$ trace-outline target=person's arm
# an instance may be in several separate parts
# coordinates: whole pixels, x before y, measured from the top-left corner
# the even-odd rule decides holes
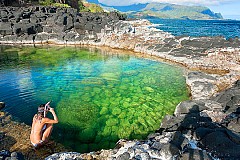
[[[54,119],[53,120],[48,118],[43,118],[45,119],[45,123],[58,123],[58,118],[54,110],[54,108],[52,108],[48,107],[50,108],[49,112],[51,112],[53,116]]]

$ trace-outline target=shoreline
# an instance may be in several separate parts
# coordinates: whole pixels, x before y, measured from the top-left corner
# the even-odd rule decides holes
[[[10,151],[9,153],[1,154],[1,157],[3,157],[3,160],[7,157],[11,157],[17,159],[34,159],[32,160],[44,159],[48,156],[54,153],[59,152],[66,152],[71,150],[59,143],[55,142],[54,141],[50,139],[50,143],[48,144],[44,147],[39,149],[38,151],[34,150],[29,137],[31,130],[31,126],[28,125],[24,123],[18,122],[20,121],[15,121],[9,113],[2,111],[0,111],[0,131],[1,129],[0,136],[0,143],[1,141],[0,151]],[[16,157],[11,154],[17,155],[17,157]]]
[[[214,95],[230,86],[234,82],[240,78],[240,42],[239,44],[239,48],[223,48],[219,49],[217,48],[212,51],[205,53],[204,57],[200,56],[195,60],[190,57],[182,56],[179,61],[176,56],[169,55],[170,51],[169,53],[165,52],[152,52],[152,50],[145,50],[146,52],[141,51],[135,48],[125,48],[113,47],[109,44],[93,43],[85,42],[87,43],[77,42],[69,43],[67,44],[62,41],[58,43],[59,41],[48,43],[47,44],[48,40],[46,40],[46,43],[32,43],[16,42],[17,45],[22,46],[53,46],[76,47],[82,47],[95,48],[99,49],[104,48],[108,50],[117,50],[130,52],[136,55],[140,54],[151,59],[156,59],[168,63],[177,65],[182,67],[187,70],[186,74],[192,72],[202,72],[210,76],[217,77],[214,83],[211,79],[210,82],[212,83],[218,88],[215,92],[208,96],[208,98]],[[228,65],[229,61],[223,56],[227,55],[236,58],[233,67],[231,63]],[[194,90],[191,81],[189,84],[187,75],[185,75],[187,83],[193,96],[193,99],[195,99],[194,95],[199,95],[197,94],[193,94],[192,90]],[[2,43],[0,40],[0,45],[9,45],[11,46],[15,43]],[[211,59],[220,59],[222,55],[224,59],[217,62],[212,61]],[[144,24],[147,20],[143,20]],[[208,64],[204,64],[204,62],[208,62]],[[203,38],[209,38],[208,36]],[[145,24],[143,27],[146,28]],[[232,79],[227,79],[229,77]],[[198,99],[198,96],[195,97]],[[139,23],[139,19],[137,22]],[[110,37],[106,38],[107,39]]]
[[[0,43],[0,45],[5,46],[13,46],[16,44],[18,47],[25,46],[37,46],[48,47],[46,46],[55,47],[79,47],[79,48],[83,47],[95,49],[113,50],[125,52],[129,52],[139,56],[142,55],[142,57],[160,61],[165,62],[172,64],[174,64],[189,70],[194,71],[201,71],[208,74],[214,74],[223,75],[229,73],[230,73],[230,71],[226,69],[214,69],[197,67],[195,68],[189,68],[187,65],[180,62],[175,61],[171,59],[168,59],[154,55],[146,54],[148,53],[137,52],[131,49],[117,48],[112,48],[109,46],[105,46],[86,44],[64,44],[64,42],[60,43],[61,44],[55,43],[27,43],[17,42],[14,44],[15,43]]]
[[[238,138],[240,131],[234,118],[228,119],[225,125],[226,117],[233,114],[238,117],[237,107],[240,99],[239,95],[240,65],[240,43],[239,39],[234,39],[230,41],[220,37],[198,37],[200,38],[185,37],[177,38],[168,33],[152,28],[148,28],[149,22],[145,20],[139,21],[118,21],[113,24],[105,25],[100,32],[95,32],[87,30],[78,30],[78,28],[65,32],[63,37],[56,37],[49,37],[56,34],[52,32],[48,33],[46,32],[36,33],[34,40],[31,36],[24,37],[31,40],[25,40],[21,37],[15,37],[14,42],[10,39],[17,35],[0,37],[0,45],[11,42],[14,44],[17,42],[26,43],[35,43],[43,45],[47,42],[53,43],[54,42],[63,45],[80,45],[116,48],[149,55],[158,57],[177,64],[180,64],[187,69],[186,78],[186,84],[190,87],[191,95],[191,100],[185,101],[176,106],[174,115],[166,115],[161,124],[159,131],[149,135],[147,140],[139,141],[134,141],[120,140],[117,144],[117,148],[110,150],[103,150],[93,153],[85,154],[81,155],[76,153],[58,153],[48,157],[47,159],[53,159],[60,156],[70,157],[77,156],[81,158],[86,157],[100,159],[104,157],[105,159],[124,158],[134,158],[141,157],[170,159],[176,157],[193,154],[199,156],[200,149],[196,147],[189,147],[191,141],[198,142],[202,147],[201,152],[208,150],[201,155],[208,157],[211,153],[217,157],[229,158],[229,154],[234,157],[240,156],[232,151],[232,147],[239,148],[239,143],[240,139]],[[218,144],[219,139],[214,140],[215,135],[220,135],[220,139],[225,139],[224,143],[233,145],[226,148],[220,144],[218,148],[214,147]],[[210,74],[202,71],[209,70]],[[200,71],[195,71],[192,69],[200,69]],[[53,27],[59,27],[52,23]],[[43,24],[43,28],[48,26]],[[228,106],[230,109],[225,110]],[[196,118],[198,123],[200,124],[196,124]],[[20,38],[21,41],[16,40]]]
[[[150,55],[142,53],[138,53],[136,52],[123,49],[113,49],[107,46],[102,46],[104,47],[99,46],[83,45],[61,45],[51,44],[49,45],[37,44],[37,46],[47,47],[48,46],[54,46],[73,47],[86,47],[88,48],[104,50],[104,52],[110,50],[114,52],[115,51],[123,52],[122,51],[132,52],[130,53],[144,58],[147,58],[159,61],[163,61],[168,64],[177,65],[175,66],[182,67],[186,70],[185,74],[186,80],[188,79],[189,76],[188,73],[195,73],[195,71],[193,71],[185,66],[181,64],[176,63],[173,61],[166,60],[160,57]],[[68,156],[74,156],[78,155],[78,157],[89,157],[93,159],[93,158],[102,159],[98,157],[101,157],[105,156],[107,155],[102,155],[106,150],[105,151],[103,150],[92,153],[89,156],[89,153],[80,154],[75,152],[69,152],[66,152],[71,150],[67,150],[60,147],[60,153],[52,152],[55,153],[53,156],[58,156],[64,154],[62,153],[66,153]],[[52,150],[48,148],[48,149],[44,148],[41,152],[50,152],[45,150],[50,150]],[[195,89],[191,89],[190,83],[187,83],[187,81],[186,82],[186,83],[191,91]],[[34,44],[22,45],[22,44],[19,46],[34,46]],[[124,147],[125,144],[129,142],[124,140],[123,139],[124,143],[122,144],[120,144]],[[229,86],[225,86],[222,90],[229,88]],[[216,92],[213,94],[219,94],[220,91]],[[56,143],[55,142],[55,146],[61,145]],[[37,159],[40,157],[34,157]],[[175,111],[176,113],[177,108],[177,106]],[[111,150],[107,150],[110,151],[113,149],[109,149]],[[14,44],[10,44],[11,46]],[[13,123],[17,123],[15,122],[13,121]],[[134,141],[130,141],[131,143]],[[192,97],[191,100],[193,100]],[[25,151],[22,152],[25,153]],[[68,153],[70,154],[68,155],[67,153]],[[31,157],[31,158],[35,159],[32,157]],[[18,126],[18,121],[17,124]],[[197,73],[199,73],[198,71]],[[120,141],[122,141],[121,139]],[[136,143],[138,143],[137,141]],[[28,147],[30,147],[29,145]],[[109,154],[110,156],[110,153]]]

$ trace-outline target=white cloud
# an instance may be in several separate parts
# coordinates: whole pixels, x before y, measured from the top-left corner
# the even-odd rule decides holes
[[[176,4],[193,5],[203,5],[205,6],[218,5],[230,2],[236,2],[239,0],[99,0],[99,2],[107,5],[114,6],[122,6],[134,4],[143,3],[151,2],[168,3]]]

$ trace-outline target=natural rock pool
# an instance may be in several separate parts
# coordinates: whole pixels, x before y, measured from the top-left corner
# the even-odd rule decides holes
[[[149,133],[153,132],[159,128],[161,120],[165,114],[172,114],[177,104],[181,101],[188,99],[189,94],[187,88],[183,71],[181,68],[161,62],[148,59],[122,51],[114,54],[96,49],[71,47],[20,47],[2,46],[0,49],[0,101],[4,101],[7,105],[5,110],[13,115],[15,119],[25,123],[31,125],[32,118],[40,104],[52,100],[51,106],[55,108],[60,122],[54,126],[53,134],[53,138],[58,141],[74,150],[82,153],[97,150],[104,148],[112,148],[119,139],[144,139]]]

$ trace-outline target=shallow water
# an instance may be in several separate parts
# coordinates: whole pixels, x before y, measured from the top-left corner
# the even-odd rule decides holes
[[[5,110],[9,112],[19,121],[31,124],[32,117],[36,112],[37,106],[50,100],[52,100],[51,106],[55,108],[60,122],[54,126],[53,138],[76,151],[81,152],[87,152],[101,149],[102,148],[113,148],[115,144],[120,138],[129,139],[144,139],[149,133],[153,132],[160,127],[160,122],[165,114],[172,114],[177,104],[181,101],[188,99],[189,94],[186,85],[182,69],[168,64],[151,60],[127,53],[117,53],[103,52],[102,50],[71,47],[51,47],[47,48],[33,47],[14,48],[9,46],[0,48],[0,101],[6,102],[7,106]]]

